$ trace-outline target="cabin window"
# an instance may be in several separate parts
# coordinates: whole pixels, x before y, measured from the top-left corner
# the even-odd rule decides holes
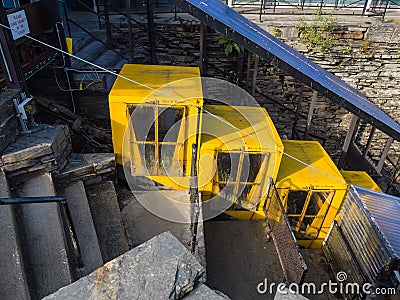
[[[295,191],[289,191],[286,200],[286,212],[293,230],[298,239],[316,239],[332,201],[334,195],[334,191],[321,191],[311,190],[307,191],[297,190]]]
[[[264,189],[262,188],[265,182],[267,165],[269,156],[269,153],[255,153],[240,151],[231,151],[227,152],[217,152],[217,173],[214,181],[215,193],[237,205],[246,207],[249,203],[258,203],[262,196]]]
[[[131,175],[170,176],[183,176],[184,131],[184,122],[185,108],[178,106],[164,106],[156,104],[145,104],[141,105],[128,105],[128,112],[131,117],[130,140]]]

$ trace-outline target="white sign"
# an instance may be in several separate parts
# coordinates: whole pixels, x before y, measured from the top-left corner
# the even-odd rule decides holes
[[[25,35],[30,33],[29,27],[28,25],[28,21],[26,17],[25,12],[26,11],[23,10],[7,15],[13,38],[15,40]]]

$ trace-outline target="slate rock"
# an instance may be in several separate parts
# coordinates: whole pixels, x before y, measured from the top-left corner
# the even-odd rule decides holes
[[[195,287],[205,281],[205,270],[201,265],[177,239],[169,232],[164,232],[141,245],[116,258],[90,274],[82,278],[70,285],[61,289],[43,299],[50,300],[60,299],[64,300],[71,299],[77,300],[82,299],[175,299],[181,298]]]
[[[217,300],[230,299],[229,297],[218,291],[214,290],[203,284],[201,284],[194,290],[191,293],[184,297],[185,300]]]

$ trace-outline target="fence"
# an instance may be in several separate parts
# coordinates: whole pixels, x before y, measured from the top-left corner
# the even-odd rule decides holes
[[[277,190],[271,177],[269,180],[268,197],[264,205],[264,210],[268,226],[283,270],[284,275],[288,284],[293,283],[300,284],[307,270],[307,266],[301,253],[283,206]]]

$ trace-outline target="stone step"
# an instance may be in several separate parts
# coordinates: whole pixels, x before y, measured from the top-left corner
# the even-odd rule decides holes
[[[73,75],[75,85],[77,89],[83,90],[98,91],[104,91],[106,88],[106,75],[103,73],[90,72],[92,73],[74,73],[74,77]]]
[[[40,299],[71,283],[71,275],[65,242],[64,231],[60,215],[59,207],[57,203],[38,203],[34,204],[24,204],[16,207],[16,218],[20,235],[21,248],[23,252],[23,258],[27,281],[32,299]],[[56,196],[51,174],[43,172],[37,172],[21,176],[22,183],[14,189],[15,196],[20,197]]]
[[[229,298],[210,289],[203,285],[206,279],[206,270],[170,232],[164,232],[141,245],[131,250],[108,263],[103,267],[83,278],[47,297],[43,300],[90,299],[94,297],[101,299],[185,299],[189,295],[189,299],[200,299],[221,300]],[[188,294],[193,291],[193,295]],[[201,289],[192,291],[197,288]]]
[[[74,229],[80,252],[81,259],[83,263],[83,267],[78,272],[80,277],[85,276],[103,265],[103,261],[90,209],[84,185],[82,181],[79,180],[74,182],[65,189],[65,194],[67,201],[69,211]]]
[[[106,91],[108,86],[108,78],[114,78],[112,84],[115,80],[116,76],[110,74],[100,73],[94,72],[88,73],[74,73],[74,81],[77,88],[93,90],[94,91]],[[104,49],[105,51],[99,56],[95,59],[94,64],[98,65],[106,69],[117,69],[121,68],[123,64],[127,63],[128,61],[121,58],[116,52],[109,50]]]
[[[39,170],[45,170],[49,172],[57,172],[64,168],[71,153],[72,149],[68,126],[61,126],[39,125],[32,129],[31,133],[25,134],[21,134],[14,143],[10,144],[4,151],[0,159],[0,164],[5,172],[6,171],[9,178],[23,174]]]
[[[0,299],[7,300],[22,299],[30,299],[28,286],[26,280],[23,266],[21,250],[18,245],[19,245],[13,205],[0,205],[0,226],[2,231],[0,235],[0,266],[1,264],[0,279],[1,284],[0,293]],[[7,198],[11,196],[5,173],[0,170],[0,197]]]
[[[115,81],[117,76],[110,74],[108,74],[106,75],[105,84],[107,91],[110,91]],[[124,59],[120,59],[114,66],[114,69],[121,69],[124,65],[129,63],[129,61]],[[118,72],[120,71],[116,71],[114,72]]]
[[[135,191],[123,190],[123,196],[127,202],[126,206],[122,210],[122,216],[126,231],[131,245],[136,246],[157,235],[165,231],[169,231],[180,240],[181,243],[190,248],[188,242],[191,242],[190,194],[186,191],[169,190],[143,191]],[[202,214],[200,214],[198,224],[196,254],[203,266],[206,266],[204,232],[203,227]]]
[[[124,253],[129,249],[120,211],[115,189],[114,185],[112,181],[106,181],[101,183],[86,187],[90,207],[102,255],[104,261],[107,262]]]
[[[85,154],[80,153],[76,154],[73,154],[68,163],[61,173],[55,175],[56,182],[60,187],[66,183],[69,184],[74,181],[78,180],[82,180],[84,183],[89,185],[112,179],[115,173],[116,162],[114,153],[87,153]]]
[[[112,68],[116,65],[121,58],[116,52],[109,50],[105,50],[94,62],[95,64],[107,69]]]
[[[73,40],[73,54],[75,54],[77,53],[85,47],[94,40],[93,39],[90,35],[85,35],[81,38],[76,40]]]
[[[105,47],[101,42],[97,41],[92,41],[86,46],[78,52],[77,51],[76,56],[82,59],[86,60],[90,62],[94,62],[100,54],[104,51]],[[74,68],[81,69],[81,68],[90,69],[92,66],[82,61],[77,59],[73,59],[72,63],[72,67]]]
[[[106,74],[102,73],[93,72],[91,73],[75,73],[74,76],[75,86],[81,89],[86,89],[98,91],[99,90],[106,90]],[[112,68],[118,60],[119,58],[118,54],[110,50],[100,55],[94,62],[95,64],[107,69]]]

